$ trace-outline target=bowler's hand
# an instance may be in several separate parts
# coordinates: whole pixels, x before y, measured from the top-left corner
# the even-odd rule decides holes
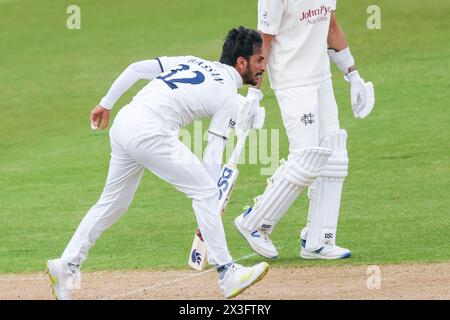
[[[91,124],[91,128],[94,130],[100,129],[98,128],[104,129],[108,126],[109,122],[110,114],[110,110],[104,108],[99,105],[92,109],[90,118]]]

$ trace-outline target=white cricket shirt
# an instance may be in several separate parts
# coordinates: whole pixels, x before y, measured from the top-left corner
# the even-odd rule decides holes
[[[281,89],[315,83],[331,78],[329,58],[327,52],[327,39],[331,16],[331,12],[336,9],[336,0],[258,0],[258,28],[261,32],[275,36],[272,41],[268,65],[268,72],[272,89]]]
[[[216,135],[226,138],[230,129],[235,125],[239,108],[239,103],[237,91],[243,84],[242,78],[234,68],[218,62],[213,62],[192,56],[185,56],[181,57],[158,57],[162,73],[137,93],[132,103],[138,103],[165,121],[171,128],[176,130],[204,117],[211,117],[209,132]]]

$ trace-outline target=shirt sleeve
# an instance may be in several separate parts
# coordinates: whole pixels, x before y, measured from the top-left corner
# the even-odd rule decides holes
[[[278,34],[280,28],[283,15],[284,7],[283,0],[258,0],[258,30],[262,32],[267,34],[274,35]]]
[[[211,134],[221,137],[226,140],[231,130],[234,129],[236,122],[239,108],[239,104],[238,95],[234,94],[225,99],[224,103],[217,113],[215,113],[212,117],[208,131]]]
[[[139,80],[143,79],[150,80],[154,78],[162,72],[159,66],[158,62],[155,58],[154,60],[147,60],[141,61],[134,63],[127,67],[123,73],[115,80],[107,93],[102,99],[99,104],[103,107],[107,109],[111,109],[120,97],[129,89]]]

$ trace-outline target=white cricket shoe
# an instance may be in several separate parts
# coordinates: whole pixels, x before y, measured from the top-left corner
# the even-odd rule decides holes
[[[231,298],[235,297],[249,287],[259,281],[267,274],[269,267],[268,263],[263,262],[251,267],[244,267],[240,265],[235,263],[227,268],[227,269],[224,273],[219,275],[219,287],[225,298]]]
[[[253,250],[260,255],[269,259],[273,259],[278,257],[278,252],[268,235],[262,230],[257,230],[249,231],[244,228],[242,224],[244,218],[243,214],[237,217],[234,221],[235,226],[240,233],[248,243]]]
[[[51,283],[52,293],[57,300],[70,300],[71,296],[70,291],[75,288],[79,288],[80,278],[80,274],[79,270],[70,271],[68,264],[59,259],[54,260],[48,260],[46,266],[46,272],[50,279]]]
[[[309,251],[305,249],[306,245],[306,241],[307,235],[309,228],[307,226],[302,229],[300,234],[301,246],[300,257],[306,259],[312,260],[313,259],[323,259],[328,260],[349,258],[351,255],[351,250],[337,246],[334,242],[326,242],[323,247],[322,247],[317,250],[313,251]]]
[[[305,240],[301,239],[301,247],[300,256],[301,258],[310,260],[317,259],[333,260],[334,259],[343,259],[347,258],[351,256],[351,251],[345,248],[340,247],[336,245],[325,244],[317,250],[313,251],[309,251],[305,249]]]

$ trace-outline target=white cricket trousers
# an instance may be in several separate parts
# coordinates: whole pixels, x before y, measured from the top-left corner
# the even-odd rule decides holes
[[[281,112],[282,119],[284,124],[289,142],[289,151],[290,155],[305,148],[314,147],[318,147],[322,136],[339,129],[338,108],[334,95],[331,79],[319,83],[283,89],[274,90]]]
[[[118,220],[127,210],[133,198],[140,181],[146,168],[162,179],[168,182],[192,200],[192,204],[197,222],[205,242],[211,262],[218,265],[222,265],[232,262],[227,246],[225,234],[218,206],[219,191],[216,183],[209,175],[198,158],[178,139],[178,135],[172,130],[168,129],[163,120],[141,105],[131,104],[122,108],[116,117],[110,131],[111,151],[110,165],[106,184],[98,202],[91,208],[81,222],[61,258],[67,263],[80,264],[86,259],[90,249],[101,234]],[[188,214],[184,213],[174,212],[174,214]]]

